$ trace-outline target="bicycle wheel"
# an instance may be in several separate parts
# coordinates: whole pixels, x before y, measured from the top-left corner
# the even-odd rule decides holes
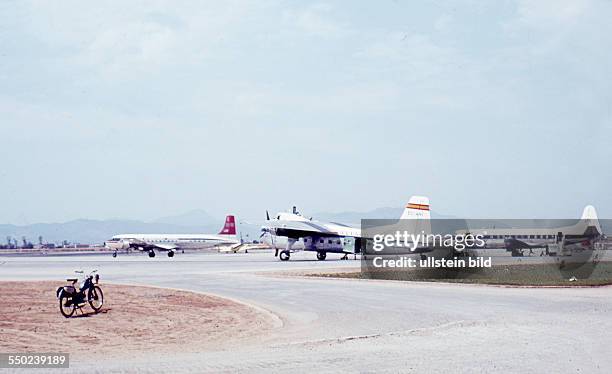
[[[88,301],[90,305],[95,312],[97,312],[102,308],[104,299],[103,293],[100,287],[96,286],[95,286],[89,290]]]
[[[72,297],[70,296],[62,295],[59,300],[59,305],[60,311],[64,317],[68,318],[72,316],[75,310],[75,306],[72,302]]]

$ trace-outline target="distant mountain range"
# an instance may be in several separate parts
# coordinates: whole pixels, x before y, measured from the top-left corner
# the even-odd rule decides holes
[[[185,213],[177,215],[169,216],[164,217],[153,220],[152,223],[159,223],[183,226],[203,226],[215,224],[219,224],[219,220],[213,217],[205,211],[201,209],[196,209]]]
[[[182,214],[163,217],[146,222],[147,221],[116,219],[101,220],[87,219],[78,219],[62,223],[39,223],[24,225],[0,224],[0,243],[4,244],[8,236],[21,243],[23,237],[34,244],[38,244],[38,237],[42,236],[44,243],[60,243],[64,240],[75,243],[99,244],[117,234],[126,233],[219,233],[225,218],[215,218],[202,209],[196,209]],[[353,211],[337,213],[319,213],[314,216],[316,220],[337,222],[351,224],[359,226],[361,218],[378,218],[382,219],[391,218],[398,219],[404,209],[400,208],[380,208],[365,212],[357,212]],[[239,225],[238,229],[244,239],[248,241],[259,238],[260,230],[260,223]]]
[[[218,233],[222,227],[223,220],[215,219],[203,210],[194,210],[184,214],[159,218],[149,222],[134,220],[111,219],[107,220],[78,219],[62,223],[39,223],[27,225],[0,224],[0,243],[4,244],[8,235],[22,244],[22,237],[35,244],[39,243],[37,237],[42,236],[44,242],[59,243],[66,240],[72,243],[78,243],[99,244],[117,234],[124,233],[175,233],[179,234],[190,233]]]
[[[17,240],[21,245],[22,237],[35,244],[39,243],[37,237],[42,236],[44,242],[59,243],[66,240],[72,243],[100,244],[114,235],[122,233],[175,233],[179,234],[192,233],[218,233],[223,225],[224,218],[215,218],[203,210],[199,209],[181,214],[159,218],[148,222],[135,220],[110,219],[106,220],[79,219],[61,223],[39,223],[27,225],[0,224],[0,243],[5,245],[7,236]],[[403,212],[403,208],[385,207],[363,212],[351,211],[337,213],[331,212],[321,212],[313,215],[314,220],[344,223],[359,226],[361,219],[398,219]],[[246,224],[238,225],[238,231],[247,242],[259,238],[260,230],[260,223]],[[600,220],[604,232],[612,233],[612,220]],[[456,219],[457,217],[446,215],[442,215],[432,211],[432,219]],[[241,221],[238,216],[237,222]],[[499,227],[503,226],[500,221]]]

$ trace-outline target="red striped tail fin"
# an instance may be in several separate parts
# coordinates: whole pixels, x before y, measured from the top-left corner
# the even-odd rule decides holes
[[[220,232],[219,231],[219,235],[236,235],[236,231],[235,218],[233,215],[228,215],[226,218],[224,226]]]

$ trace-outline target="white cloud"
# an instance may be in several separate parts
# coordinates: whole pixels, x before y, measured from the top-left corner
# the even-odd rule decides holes
[[[589,13],[593,8],[593,2],[589,0],[542,0],[538,1],[520,0],[518,3],[518,22],[535,27],[546,28],[553,27],[557,27],[578,22],[581,18]]]
[[[443,14],[435,20],[434,25],[434,29],[439,32],[446,32],[450,30],[451,25],[453,21],[453,17],[451,15],[447,14]]]
[[[142,1],[126,3],[118,2],[89,4],[75,1],[56,3],[33,2],[28,9],[29,16],[23,20],[22,28],[47,45],[68,54],[68,62],[78,64],[103,74],[105,79],[116,74],[120,78],[142,73],[157,73],[166,66],[197,64],[214,53],[214,49],[241,30],[241,22],[250,14],[266,8],[270,3],[264,2],[255,4],[243,1],[215,2],[202,2]]]
[[[347,37],[351,32],[348,25],[339,21],[334,18],[334,8],[328,4],[319,3],[299,9],[290,9],[283,12],[283,19],[287,25],[294,27],[308,35],[312,36],[334,38]]]

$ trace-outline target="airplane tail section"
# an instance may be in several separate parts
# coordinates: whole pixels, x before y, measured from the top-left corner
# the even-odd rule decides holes
[[[585,225],[586,227],[585,232],[592,234],[601,235],[602,231],[597,215],[595,208],[591,205],[588,205],[584,208],[579,225]]]
[[[582,214],[581,219],[585,220],[590,219],[598,220],[597,214],[595,208],[591,205],[587,205],[584,209]]]
[[[224,226],[220,232],[219,231],[219,235],[236,235],[236,231],[235,218],[233,215],[228,215],[226,218]]]
[[[430,212],[429,199],[423,196],[412,196],[406,206],[400,219],[402,220],[402,226],[408,226],[406,231],[411,231],[417,234],[422,233],[430,235],[431,231]],[[415,222],[407,222],[403,220],[412,220]]]

